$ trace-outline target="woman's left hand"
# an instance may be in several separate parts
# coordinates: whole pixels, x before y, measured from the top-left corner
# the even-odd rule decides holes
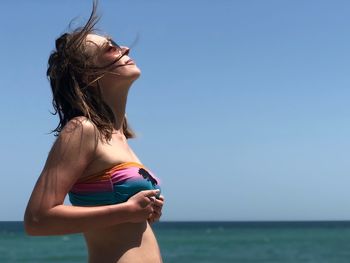
[[[154,210],[150,217],[149,216],[148,222],[150,223],[154,223],[155,221],[159,221],[160,218],[162,214],[162,209],[164,202],[164,196],[160,195],[159,198],[157,198],[154,200],[153,207]]]

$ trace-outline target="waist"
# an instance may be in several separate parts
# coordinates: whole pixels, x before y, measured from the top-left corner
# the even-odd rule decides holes
[[[138,262],[151,263],[162,262],[158,245],[152,229],[147,221],[142,223],[129,223],[121,224],[106,228],[92,231],[84,233],[89,253],[89,262],[93,263],[98,262]]]

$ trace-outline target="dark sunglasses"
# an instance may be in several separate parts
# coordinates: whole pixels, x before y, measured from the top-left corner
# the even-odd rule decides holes
[[[119,49],[121,49],[121,47],[112,39],[108,39],[109,41],[112,45],[113,46]]]

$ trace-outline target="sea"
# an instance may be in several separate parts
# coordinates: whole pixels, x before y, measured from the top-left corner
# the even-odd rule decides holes
[[[160,247],[164,263],[272,263],[350,263],[350,221],[309,222],[268,222],[160,222],[153,225]],[[0,222],[0,263],[25,262],[32,263],[47,262],[57,262],[68,263],[87,262],[87,254],[84,240],[82,234],[44,237],[35,237],[27,236],[23,229],[23,222]]]

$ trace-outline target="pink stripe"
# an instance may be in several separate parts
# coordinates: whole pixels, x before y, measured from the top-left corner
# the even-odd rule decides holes
[[[114,188],[111,187],[111,185],[110,181],[105,181],[103,182],[99,182],[85,183],[75,184],[71,190],[73,192],[80,193],[91,192],[110,191]]]
[[[114,172],[111,176],[112,181],[113,183],[117,183],[123,181],[131,179],[137,179],[144,178],[138,172],[140,168],[138,167],[129,167],[121,169],[120,169]],[[157,184],[160,184],[160,180],[149,170],[144,168],[143,169],[147,170],[147,171],[151,176],[153,178],[156,180]]]
[[[123,181],[133,178],[137,179],[138,178],[142,177],[138,172],[139,168],[137,167],[129,167],[127,168],[121,169],[115,172],[111,175],[111,179],[113,183],[117,183]]]

